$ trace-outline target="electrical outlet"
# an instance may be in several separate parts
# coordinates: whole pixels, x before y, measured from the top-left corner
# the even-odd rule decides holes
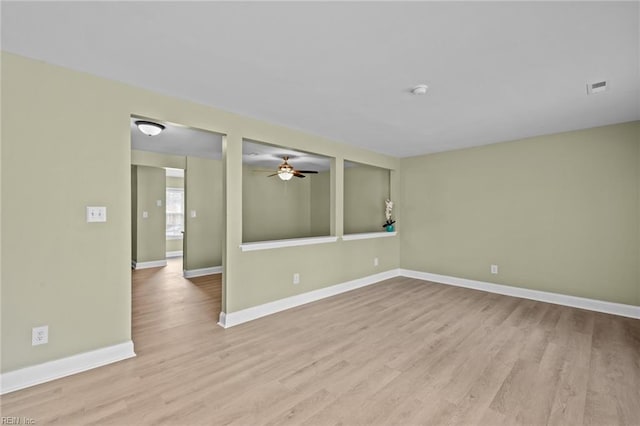
[[[379,261],[378,257],[375,257],[373,261],[373,265],[376,266],[378,266],[379,265]]]
[[[490,267],[491,274],[498,274],[498,265],[491,265],[491,269]]]
[[[32,328],[32,346],[40,345],[48,343],[48,326],[41,326]]]
[[[300,282],[300,274],[298,273],[294,273],[293,276],[293,284],[299,284]]]
[[[143,219],[147,219],[149,216],[149,215],[148,211],[143,211],[142,215]]]
[[[107,212],[105,206],[86,206],[86,222],[107,222]]]

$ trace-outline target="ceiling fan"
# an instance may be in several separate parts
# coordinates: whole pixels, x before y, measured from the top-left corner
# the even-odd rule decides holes
[[[268,176],[269,177],[275,176],[277,175],[280,179],[285,181],[289,180],[294,176],[300,178],[304,178],[306,174],[317,174],[317,171],[307,170],[297,170],[292,167],[288,162],[290,156],[282,156],[283,162],[278,167],[276,172]]]

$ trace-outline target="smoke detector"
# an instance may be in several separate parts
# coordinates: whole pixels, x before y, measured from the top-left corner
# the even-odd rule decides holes
[[[428,87],[426,84],[421,84],[416,86],[410,91],[415,95],[423,95],[427,93]]]
[[[605,80],[600,81],[587,83],[587,94],[592,95],[590,94],[595,94],[605,92],[609,90],[609,82]]]

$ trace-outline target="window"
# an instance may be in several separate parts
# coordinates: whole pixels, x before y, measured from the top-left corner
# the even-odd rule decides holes
[[[184,223],[184,188],[166,188],[166,235],[167,239],[183,239]]]

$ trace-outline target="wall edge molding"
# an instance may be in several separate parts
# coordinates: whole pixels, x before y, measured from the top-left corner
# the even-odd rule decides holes
[[[282,311],[343,293],[363,287],[378,283],[384,280],[396,277],[400,275],[400,269],[392,269],[387,271],[357,279],[296,295],[230,313],[225,312],[221,312],[218,324],[224,328],[228,328]]]
[[[179,251],[167,251],[166,254],[166,258],[171,258],[182,257],[183,255],[183,251],[181,250]]]
[[[338,240],[338,236],[323,236],[321,237],[311,237],[288,239],[264,241],[258,242],[244,243],[240,244],[240,248],[243,252],[259,250],[264,250],[287,247],[295,247],[307,245],[311,245],[328,243],[332,243]]]
[[[400,275],[411,278],[449,285],[479,290],[487,292],[544,302],[571,307],[626,317],[640,319],[640,306],[629,305],[562,294],[486,282],[431,273],[404,269],[400,269]]]
[[[207,275],[218,274],[223,272],[223,266],[216,266],[214,267],[203,268],[197,269],[187,270],[183,270],[183,278],[191,278],[203,276]]]
[[[94,350],[81,353],[67,357],[7,372],[0,375],[0,394],[4,394],[47,382],[82,372],[130,358],[135,357],[134,347],[133,342],[130,340],[126,342]]]
[[[348,241],[366,239],[392,237],[397,235],[397,231],[391,231],[393,232],[385,231],[378,232],[371,232],[361,233],[345,234],[340,238],[344,241]]]

